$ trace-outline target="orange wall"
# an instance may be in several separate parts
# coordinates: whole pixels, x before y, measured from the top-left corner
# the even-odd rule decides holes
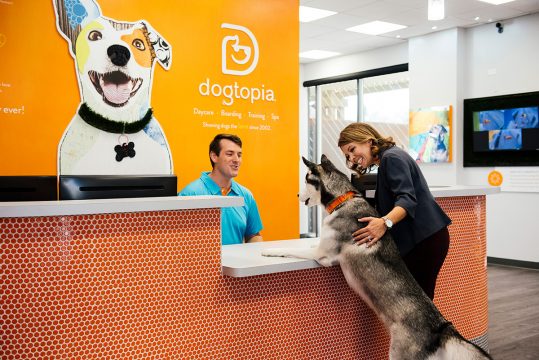
[[[267,239],[297,238],[299,234],[298,201],[298,91],[298,0],[245,0],[176,2],[166,1],[100,0],[99,5],[104,16],[124,21],[147,20],[172,46],[172,66],[167,72],[156,63],[153,77],[152,106],[169,142],[179,189],[199,176],[201,171],[209,170],[208,145],[214,135],[220,132],[236,133],[243,139],[244,162],[237,180],[253,192],[259,204],[264,225],[263,235]],[[57,30],[52,1],[29,1],[14,0],[9,4],[0,3],[0,137],[0,175],[56,175],[57,146],[62,135],[81,102],[74,62],[68,51],[68,45]],[[258,63],[253,72],[244,77],[221,73],[221,42],[224,36],[235,33],[221,27],[222,22],[248,27],[256,37],[260,52]],[[198,91],[200,86],[207,79],[213,84],[262,89],[273,92],[273,101],[253,101],[235,98],[232,105],[223,105],[224,97],[204,96]],[[242,119],[220,116],[222,110],[241,113]],[[213,115],[197,116],[195,109],[213,111]],[[266,115],[265,120],[248,117],[248,112]],[[240,33],[240,42],[248,44],[250,40]],[[218,129],[212,126],[223,124],[231,127]]]

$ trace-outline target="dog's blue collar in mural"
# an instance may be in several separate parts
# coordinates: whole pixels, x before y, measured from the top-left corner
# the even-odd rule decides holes
[[[112,133],[127,134],[137,133],[146,127],[152,118],[153,112],[151,108],[149,108],[145,115],[139,120],[132,122],[115,121],[98,114],[92,110],[84,103],[80,107],[78,113],[83,120],[90,125],[101,130]]]

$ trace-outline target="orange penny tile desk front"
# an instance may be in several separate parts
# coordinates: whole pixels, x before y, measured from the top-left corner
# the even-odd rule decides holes
[[[314,263],[284,259],[260,271],[260,248],[253,244],[225,247],[221,257],[220,234],[220,207],[242,205],[242,198],[199,197],[95,200],[39,203],[0,203],[0,232],[2,267],[2,342],[0,358],[5,359],[304,359],[387,359],[388,337],[375,316],[348,287],[338,267],[321,268]],[[453,220],[450,230],[452,241],[449,255],[440,275],[435,302],[464,335],[486,345],[485,195],[462,196],[437,199]],[[262,275],[250,276],[248,268],[236,269],[246,262],[253,262]],[[298,246],[313,239],[289,240],[290,246]],[[257,246],[276,246],[271,241]]]

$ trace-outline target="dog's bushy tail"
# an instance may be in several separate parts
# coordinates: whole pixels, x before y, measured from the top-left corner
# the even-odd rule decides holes
[[[442,336],[441,347],[437,350],[432,359],[455,360],[493,360],[491,356],[484,350],[480,347],[467,340],[452,326],[449,326]]]

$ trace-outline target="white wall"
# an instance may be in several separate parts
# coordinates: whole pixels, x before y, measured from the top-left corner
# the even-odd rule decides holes
[[[465,98],[472,98],[533,91],[539,91],[539,14],[533,14],[504,22],[504,32],[500,35],[493,24],[468,29],[466,36],[466,75]],[[539,202],[539,193],[502,193],[487,198],[487,225],[488,255],[494,257],[539,262],[539,237],[537,227],[538,220],[537,209]],[[493,168],[459,168],[458,176],[463,183],[483,185],[487,184],[487,175]]]
[[[409,67],[410,89],[410,108],[414,109],[427,107],[453,105],[453,115],[452,130],[453,135],[452,146],[454,156],[456,152],[454,151],[461,128],[458,114],[460,114],[458,80],[462,77],[459,71],[459,64],[458,57],[461,52],[459,40],[462,36],[463,29],[454,29],[438,32],[421,37],[412,38],[409,42]],[[453,185],[457,184],[456,171],[458,162],[453,159],[451,163],[421,164],[422,170],[430,185]]]
[[[449,164],[421,164],[422,169],[430,185],[456,184],[488,186],[487,175],[493,168],[462,168],[462,99],[516,93],[539,90],[539,13],[504,22],[505,29],[502,34],[497,33],[494,23],[467,29],[452,29],[410,39],[408,44],[400,45],[304,65],[300,77],[301,82],[311,80],[378,68],[409,62],[410,76],[410,108],[453,104],[453,162]],[[536,207],[539,202],[539,193],[503,193],[487,197],[487,256],[526,261],[539,262],[539,236],[534,225],[537,220]],[[300,92],[306,91],[300,84]]]

